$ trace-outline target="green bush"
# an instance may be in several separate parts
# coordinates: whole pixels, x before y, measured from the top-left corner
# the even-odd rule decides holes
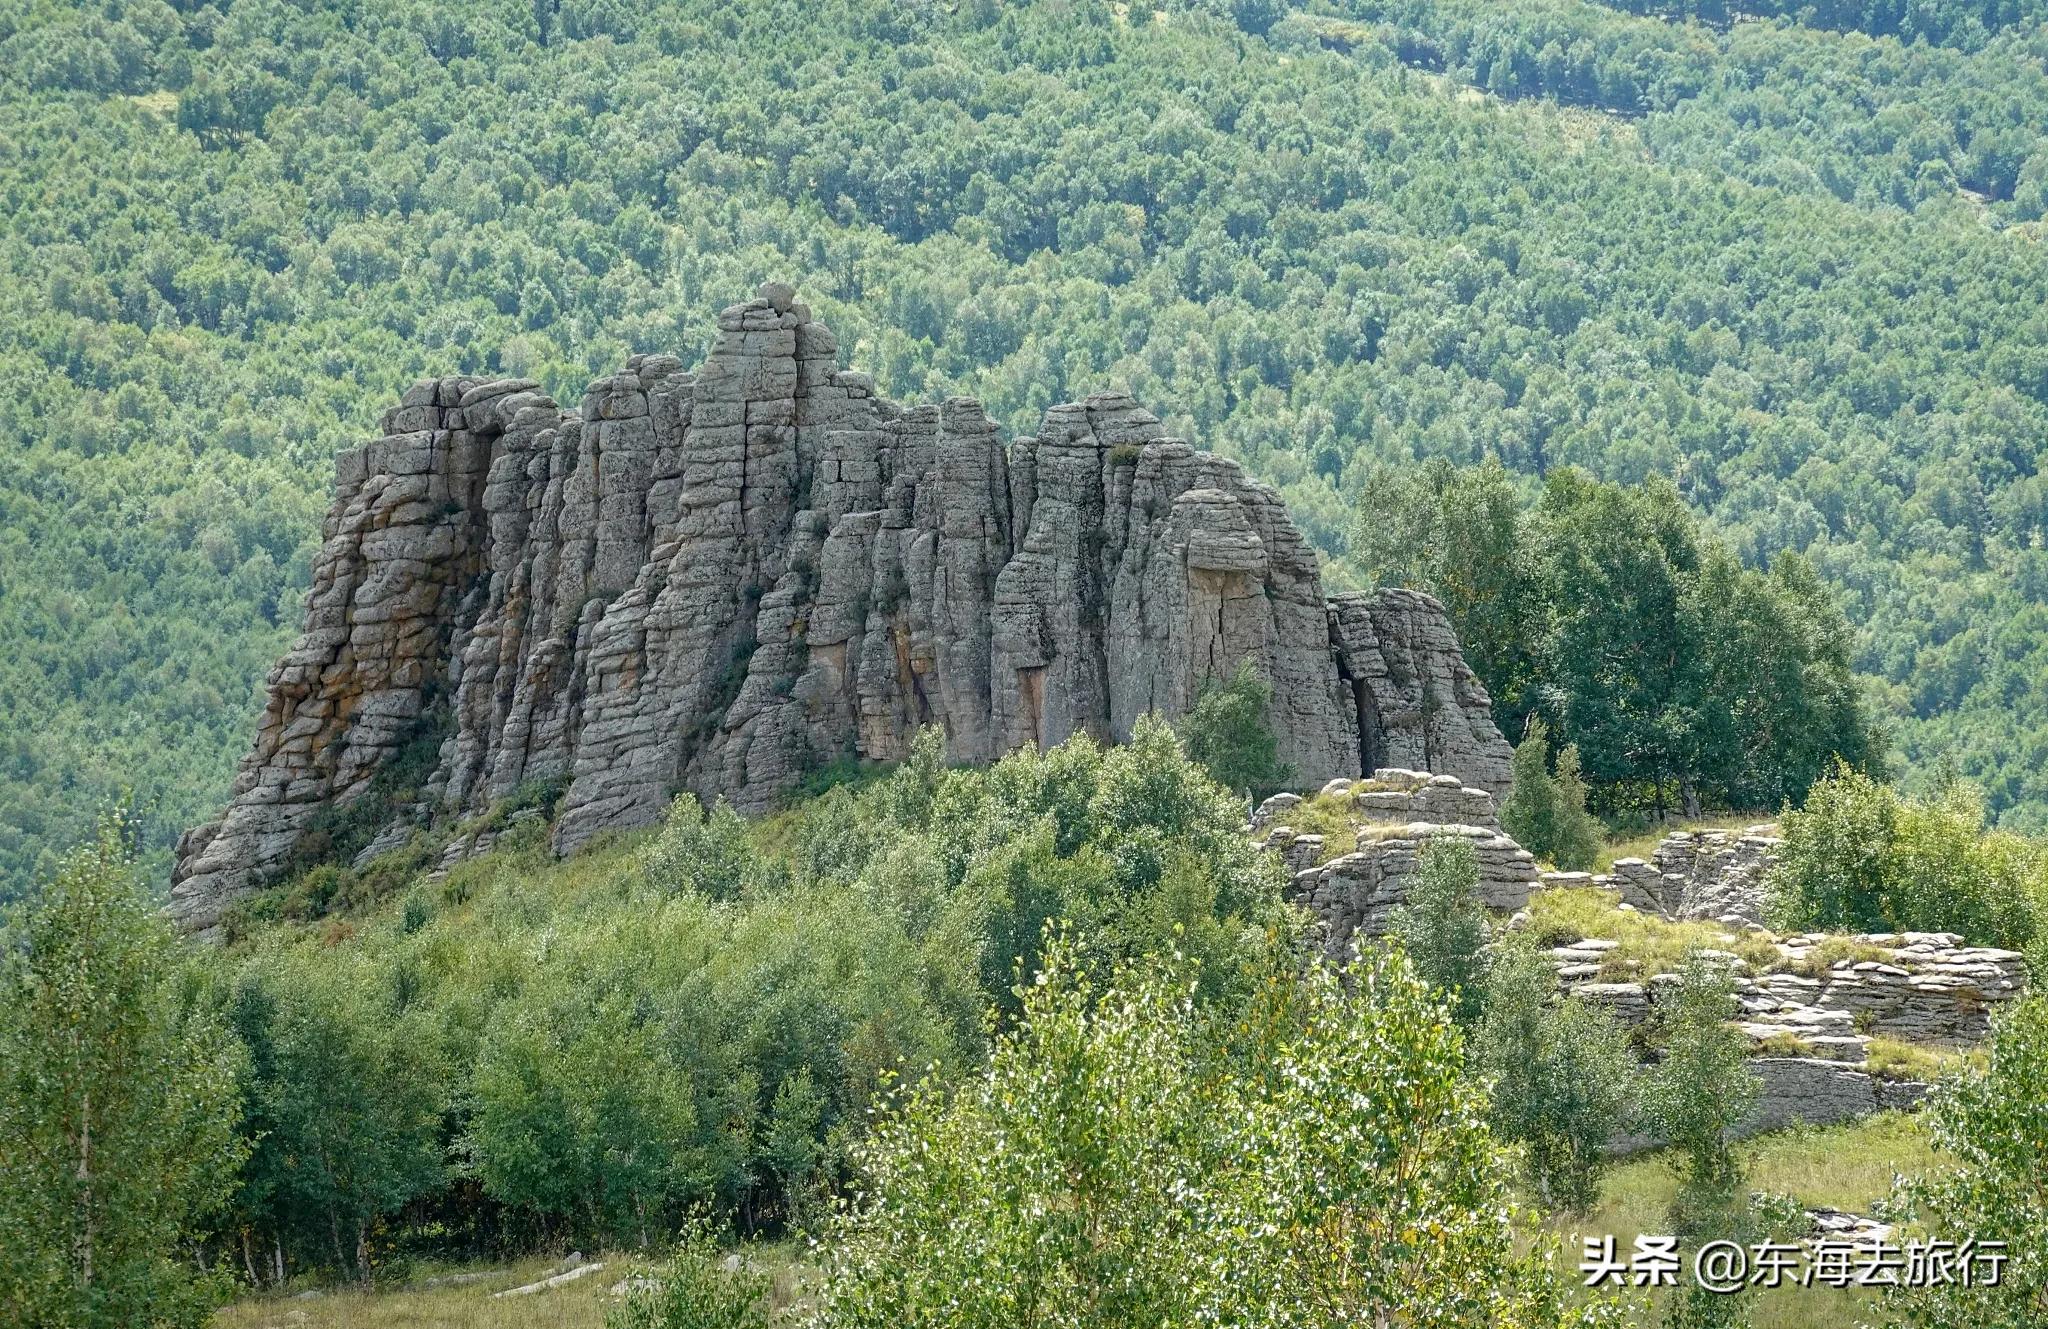
[[[844,1153],[885,1073],[948,1075],[981,1056],[990,1028],[1021,1010],[1017,989],[1038,974],[1044,926],[1059,919],[1090,936],[1101,965],[1176,949],[1199,961],[1203,1003],[1242,999],[1291,946],[1299,921],[1281,902],[1276,864],[1241,835],[1242,807],[1186,756],[1169,727],[1147,717],[1127,745],[1106,751],[1084,738],[975,771],[949,768],[937,729],[919,735],[901,766],[756,823],[680,798],[663,827],[556,862],[538,833],[515,827],[492,853],[455,866],[442,888],[352,901],[347,873],[310,873],[335,888],[317,922],[256,927],[235,943],[235,1023],[255,1055],[243,1126],[256,1151],[236,1205],[267,1280],[312,1267],[365,1276],[420,1244],[514,1245],[535,1240],[638,1244],[660,1239],[698,1202],[750,1232],[808,1230],[844,1182]]]
[[[1784,930],[1838,929],[1862,932],[1954,931],[1979,944],[2024,948],[2039,932],[2048,911],[2048,843],[1985,827],[1982,797],[1971,785],[1951,780],[1926,799],[1910,799],[1858,772],[1842,768],[1815,786],[1804,807],[1782,816],[1785,845],[1765,882],[1772,923]]]
[[[1406,951],[1419,978],[1442,995],[1454,1018],[1463,1025],[1476,1018],[1483,1004],[1484,964],[1482,953],[1488,936],[1486,914],[1476,897],[1478,862],[1473,842],[1460,836],[1440,835],[1426,840],[1417,852],[1416,872],[1408,887],[1406,901],[1391,915],[1390,933]]]
[[[901,1095],[860,1154],[863,1199],[841,1222],[821,1322],[836,1329],[1003,1325],[1123,1328],[1207,1323],[1252,1326],[1395,1323],[1443,1326],[1496,1322],[1530,1326],[1589,1322],[1595,1312],[1573,1311],[1543,1260],[1519,1252],[1496,1153],[1476,1099],[1461,1082],[1458,1038],[1436,999],[1398,956],[1371,950],[1345,970],[1275,971],[1236,1020],[1217,1020],[1190,999],[1190,974],[1172,964],[1119,971],[1098,988],[1070,949],[1058,948],[1027,994],[1021,1021],[997,1040],[984,1068],[952,1090],[930,1082]]]
[[[2048,1302],[2048,997],[2037,993],[2012,1006],[1995,1020],[1988,1068],[1963,1070],[1938,1083],[1922,1113],[1939,1157],[1949,1166],[1902,1185],[1894,1200],[1897,1211],[1931,1236],[1961,1243],[1969,1239],[2006,1241],[2008,1258],[1997,1287],[1944,1285],[1892,1290],[1887,1298],[1898,1323],[1920,1329],[2015,1329],[2039,1325]]]
[[[122,823],[109,817],[32,899],[0,924],[0,1232],[0,1321],[65,1329],[202,1325],[221,1288],[188,1260],[190,1246],[231,1191],[246,1145],[235,1136],[235,1086],[244,1055],[213,1010],[202,976],[156,910],[133,867]]]
[[[1730,1132],[1752,1107],[1760,1091],[1760,1080],[1747,1063],[1748,1039],[1730,1023],[1740,1012],[1729,973],[1696,953],[1685,962],[1677,989],[1659,996],[1657,1007],[1658,1060],[1641,1076],[1639,1100],[1644,1120],[1661,1139],[1680,1153],[1680,1181],[1671,1216],[1674,1230],[1688,1237],[1739,1239],[1744,1231],[1747,1204],[1742,1163],[1731,1146]]]
[[[623,1302],[606,1312],[605,1329],[767,1329],[766,1303],[769,1280],[748,1268],[744,1253],[723,1258],[713,1225],[698,1211],[687,1219],[669,1262],[653,1280],[654,1286],[632,1288]]]
[[[1579,773],[1577,747],[1568,743],[1557,755],[1555,775],[1549,769],[1549,729],[1540,716],[1530,715],[1526,736],[1512,753],[1510,794],[1499,810],[1503,829],[1538,857],[1565,871],[1588,871],[1594,866],[1605,836],[1600,821],[1585,809],[1586,789]]]
[[[1188,712],[1176,725],[1189,757],[1202,766],[1217,783],[1238,794],[1256,799],[1281,789],[1291,776],[1291,769],[1277,759],[1276,740],[1268,718],[1273,690],[1250,659],[1245,659],[1227,681],[1205,680]]]
[[[1489,959],[1485,1009],[1474,1033],[1473,1068],[1491,1087],[1491,1122],[1501,1138],[1522,1145],[1528,1179],[1546,1205],[1572,1213],[1586,1213],[1599,1198],[1599,1183],[1609,1161],[1606,1148],[1615,1133],[1629,1123],[1637,1065],[1625,1032],[1609,1017],[1574,995],[1557,999],[1555,969],[1548,958],[1525,941],[1510,938]]]

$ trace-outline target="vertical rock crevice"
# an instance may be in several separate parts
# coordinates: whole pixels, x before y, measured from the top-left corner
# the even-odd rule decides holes
[[[652,824],[680,791],[763,811],[819,763],[901,758],[919,724],[943,725],[953,759],[978,763],[1082,733],[1117,742],[1145,712],[1184,713],[1203,684],[1249,660],[1271,681],[1278,753],[1307,785],[1381,765],[1423,765],[1504,793],[1508,753],[1440,605],[1412,591],[1325,598],[1315,558],[1275,494],[1232,463],[1167,436],[1158,418],[1118,392],[1048,408],[1035,434],[1007,442],[972,398],[905,408],[877,394],[867,375],[839,368],[837,340],[783,284],[769,283],[754,300],[724,310],[705,363],[691,371],[672,355],[635,356],[567,413],[526,380],[429,379],[408,391],[377,441],[343,453],[300,641],[272,673],[264,717],[224,815],[181,841],[170,909],[185,928],[211,933],[232,899],[277,879],[322,811],[360,795],[431,709],[449,725],[420,817],[473,816],[536,781],[562,786],[555,848],[567,852],[603,831]]]

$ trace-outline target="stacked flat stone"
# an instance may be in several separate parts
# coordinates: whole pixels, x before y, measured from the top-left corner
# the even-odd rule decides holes
[[[1453,777],[1402,768],[1380,768],[1369,779],[1332,779],[1318,792],[1322,801],[1337,800],[1356,830],[1356,850],[1318,864],[1326,843],[1323,836],[1298,834],[1283,819],[1304,800],[1293,794],[1274,795],[1254,812],[1249,830],[1260,845],[1279,854],[1293,874],[1287,897],[1316,915],[1319,943],[1333,959],[1346,960],[1359,937],[1383,935],[1391,925],[1393,912],[1405,903],[1422,848],[1436,837],[1458,837],[1472,843],[1480,872],[1476,896],[1488,908],[1512,912],[1524,906],[1538,882],[1534,858],[1500,830],[1493,795]]]
[[[1704,920],[1743,930],[1764,929],[1764,878],[1783,843],[1774,824],[1763,824],[1736,831],[1677,831],[1666,836],[1648,861],[1630,856],[1615,860],[1608,874],[1544,872],[1545,889],[1595,887],[1617,891],[1624,906],[1668,918]]]
[[[1730,970],[1741,1014],[1736,1025],[1760,1051],[1786,1035],[1797,1039],[1809,1056],[1755,1056],[1750,1063],[1763,1079],[1762,1097],[1739,1133],[1775,1129],[1796,1120],[1822,1125],[1917,1103],[1926,1085],[1872,1075],[1866,1067],[1868,1043],[1880,1035],[1919,1045],[1955,1047],[1977,1044],[1989,1033],[1990,1011],[2022,994],[2028,978],[2020,953],[1965,945],[1954,933],[1905,933],[1850,936],[1859,952],[1881,951],[1886,959],[1844,958],[1816,977],[1780,968],[1753,974],[1731,953],[1715,952]],[[1656,974],[1640,982],[1602,981],[1602,962],[1618,943],[1590,937],[1549,950],[1562,990],[1578,995],[1633,1029],[1651,1021],[1659,998],[1679,984],[1676,974]],[[1825,937],[1801,934],[1777,942],[1782,966],[1803,965]],[[1623,1150],[1646,1147],[1650,1140],[1623,1140]]]
[[[210,934],[233,899],[272,880],[321,810],[357,797],[394,751],[448,723],[437,770],[408,822],[476,815],[529,782],[565,782],[554,846],[565,852],[603,831],[654,823],[679,790],[761,811],[811,768],[834,759],[897,760],[921,725],[942,726],[952,760],[978,763],[1080,734],[1119,742],[1144,713],[1183,714],[1205,683],[1250,660],[1271,684],[1278,756],[1309,781],[1362,772],[1390,753],[1504,793],[1509,753],[1441,605],[1411,591],[1325,599],[1316,560],[1275,493],[1230,461],[1195,450],[1127,396],[1111,393],[1049,408],[1036,434],[1007,443],[973,399],[905,407],[879,396],[867,375],[839,369],[837,341],[785,284],[720,313],[712,350],[695,370],[670,355],[635,356],[565,412],[528,381],[448,378],[418,383],[384,419],[385,437],[343,454],[301,640],[273,673],[264,718],[224,816],[184,837],[174,874],[171,913],[187,929]],[[375,843],[400,843],[411,828],[398,824]]]
[[[1968,1046],[1986,1038],[1994,1010],[2022,995],[2028,978],[2024,957],[2016,951],[1967,945],[1956,933],[1913,933],[1857,937],[1869,947],[1890,951],[1887,959],[1843,959],[1815,979],[1777,972],[1759,980],[1759,987],[1786,1001],[1846,1013],[1864,1030],[1914,1043],[1942,1046]],[[1801,960],[1824,939],[1813,934],[1788,937],[1780,946],[1790,960]]]
[[[1968,946],[1954,933],[1860,934],[1843,939],[1888,958],[1842,959],[1816,977],[1793,972],[1826,937],[1797,935],[1776,943],[1784,965],[1756,975],[1730,956],[1729,962],[1745,1030],[1759,1043],[1777,1034],[1791,1034],[1823,1050],[1829,1059],[1860,1062],[1868,1036],[1884,1036],[1920,1045],[1951,1047],[1975,1045],[1988,1034],[1993,1010],[2023,994],[2028,977],[2023,955],[2014,951]],[[1553,948],[1549,953],[1562,986],[1601,1003],[1632,1024],[1647,1019],[1659,985],[1676,983],[1676,975],[1658,974],[1640,983],[1600,982],[1601,960],[1616,943],[1603,939],[1588,939]]]

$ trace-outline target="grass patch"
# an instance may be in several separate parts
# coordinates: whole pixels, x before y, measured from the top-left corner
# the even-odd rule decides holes
[[[1607,938],[1619,943],[1602,956],[1599,978],[1606,982],[1640,981],[1654,974],[1678,972],[1689,952],[1700,949],[1728,950],[1742,959],[1752,972],[1764,972],[1779,966],[1783,957],[1776,945],[1755,934],[1729,934],[1715,925],[1695,921],[1675,922],[1637,911],[1619,909],[1615,894],[1595,886],[1539,890],[1529,900],[1530,927],[1539,945],[1555,946],[1588,938]]]
[[[1866,1069],[1874,1076],[1890,1080],[1930,1082],[1963,1065],[1985,1070],[1988,1064],[1988,1052],[1982,1047],[1959,1049],[1928,1047],[1885,1036],[1873,1036],[1866,1047]]]
[[[1322,835],[1324,844],[1316,860],[1317,866],[1356,851],[1358,842],[1358,814],[1348,795],[1328,795],[1319,793],[1288,810],[1281,820],[1299,835]]]
[[[1852,1123],[1828,1127],[1798,1127],[1740,1143],[1736,1149],[1747,1165],[1751,1190],[1789,1197],[1807,1208],[1827,1207],[1866,1214],[1892,1189],[1894,1174],[1925,1174],[1943,1167],[1915,1117],[1904,1113],[1884,1113]],[[1614,1235],[1618,1250],[1629,1251],[1637,1235],[1669,1232],[1668,1210],[1676,1189],[1676,1177],[1668,1151],[1620,1162],[1606,1176],[1599,1204],[1585,1217],[1553,1216],[1544,1226],[1565,1244],[1560,1254],[1573,1281],[1582,1236]],[[1744,1302],[1754,1329],[1847,1329],[1875,1318],[1876,1304],[1867,1291],[1788,1287],[1754,1294]],[[1664,1303],[1647,1291],[1631,1288],[1619,1292],[1630,1324],[1647,1327],[1663,1323]]]
[[[1853,964],[1866,961],[1891,962],[1894,956],[1890,950],[1847,935],[1831,935],[1822,939],[1811,948],[1806,956],[1790,965],[1791,971],[1807,977],[1818,977],[1833,969],[1836,964],[1847,961]]]
[[[1814,1049],[1806,1040],[1789,1031],[1781,1031],[1758,1041],[1755,1047],[1756,1055],[1772,1057],[1811,1057]]]
[[[543,1256],[506,1264],[435,1267],[398,1286],[365,1290],[347,1286],[324,1289],[321,1296],[298,1300],[299,1292],[310,1290],[294,1285],[283,1293],[244,1297],[215,1313],[210,1329],[603,1329],[607,1310],[624,1300],[610,1290],[627,1277],[659,1275],[666,1259],[645,1251],[594,1255],[606,1268],[559,1288],[519,1297],[497,1299],[491,1294],[535,1281],[551,1272],[555,1259]],[[747,1257],[769,1279],[770,1324],[797,1324],[804,1309],[809,1270],[798,1259],[797,1246],[746,1246]],[[473,1281],[430,1287],[436,1276],[484,1274]]]

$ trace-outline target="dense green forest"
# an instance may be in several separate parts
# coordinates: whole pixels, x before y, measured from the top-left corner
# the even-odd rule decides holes
[[[0,893],[19,889],[112,800],[133,795],[151,868],[221,799],[269,667],[295,627],[335,447],[357,440],[407,381],[431,371],[528,373],[566,401],[633,350],[701,351],[709,312],[775,275],[797,282],[856,362],[899,396],[971,391],[1014,428],[1050,403],[1119,383],[1202,444],[1241,458],[1281,490],[1339,584],[1365,576],[1350,544],[1365,478],[1382,463],[1501,460],[1533,500],[1541,475],[1566,462],[1612,482],[1666,476],[1749,568],[1801,551],[1856,625],[1852,656],[1912,784],[1947,753],[2008,825],[2048,826],[2048,313],[2045,33],[2033,3],[1487,5],[1461,0],[1097,4],[695,3],[242,0],[0,4]]]

